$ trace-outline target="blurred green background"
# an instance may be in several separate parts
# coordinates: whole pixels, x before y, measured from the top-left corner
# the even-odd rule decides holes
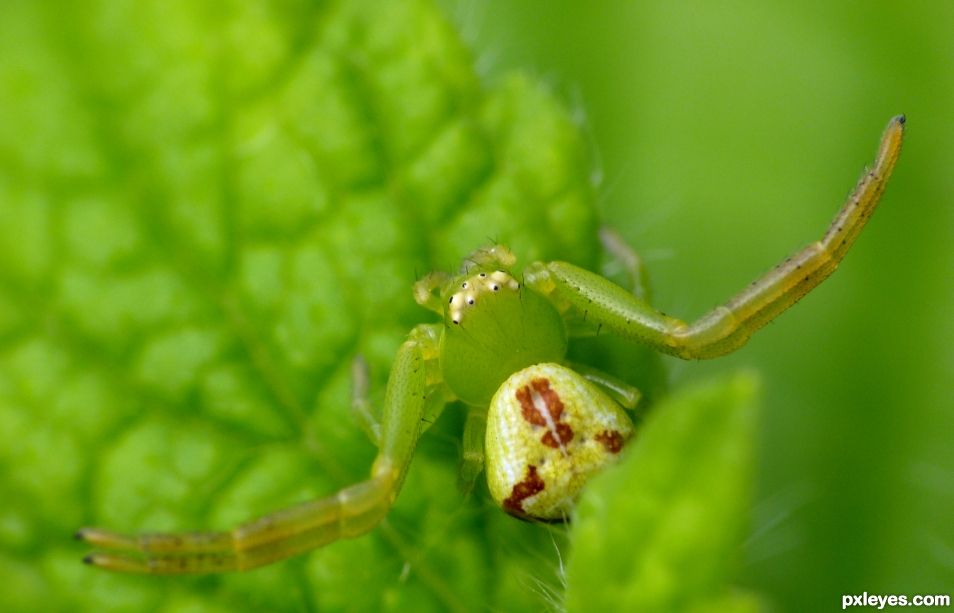
[[[766,593],[786,610],[834,609],[841,593],[950,593],[954,585],[954,180],[954,2],[598,2],[499,1],[446,3],[491,76],[518,66],[535,72],[562,94],[583,118],[600,159],[602,212],[648,260],[658,308],[685,317],[697,316],[807,242],[820,236],[874,151],[883,126],[893,114],[908,114],[907,139],[899,166],[874,219],[833,278],[758,335],[738,354],[705,364],[668,361],[674,386],[745,365],[755,367],[765,381],[754,526],[744,549],[743,583]]]

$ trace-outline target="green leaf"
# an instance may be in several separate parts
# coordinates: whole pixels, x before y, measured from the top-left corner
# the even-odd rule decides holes
[[[519,74],[485,87],[453,28],[427,1],[238,1],[214,3],[141,1],[32,2],[15,0],[0,4],[0,418],[0,548],[0,609],[102,610],[371,609],[467,610],[477,602],[494,609],[540,608],[540,592],[526,589],[525,575],[545,582],[527,561],[554,554],[548,532],[504,518],[482,496],[464,501],[455,488],[461,413],[452,408],[423,441],[395,510],[382,527],[365,537],[251,573],[218,577],[166,579],[113,575],[80,564],[84,549],[69,538],[80,525],[101,525],[124,531],[220,528],[314,496],[325,495],[366,476],[374,450],[348,414],[349,364],[358,352],[368,358],[376,388],[382,388],[395,349],[411,326],[429,318],[413,301],[409,286],[423,271],[456,268],[464,255],[493,239],[509,244],[523,261],[560,256],[591,267],[596,261],[595,218],[587,146],[565,109],[538,85]]]
[[[567,573],[567,609],[571,611],[612,610],[660,611],[713,610],[753,610],[757,605],[749,598],[725,593],[746,523],[752,467],[757,383],[752,375],[739,375],[682,391],[656,406],[620,464],[597,477],[587,488],[576,510]]]

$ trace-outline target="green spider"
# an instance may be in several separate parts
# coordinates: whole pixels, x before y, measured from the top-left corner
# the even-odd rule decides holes
[[[614,460],[635,431],[624,409],[636,406],[639,391],[595,370],[565,363],[568,337],[608,332],[684,359],[714,358],[740,348],[754,332],[784,311],[833,272],[873,212],[900,153],[905,117],[900,115],[889,122],[872,169],[866,171],[825,235],[750,285],[730,301],[689,324],[656,311],[635,291],[628,291],[598,275],[565,262],[531,263],[519,277],[514,272],[515,257],[503,245],[480,249],[465,260],[459,274],[430,273],[414,285],[416,302],[440,315],[442,322],[416,326],[397,352],[387,384],[381,421],[377,422],[368,409],[361,367],[357,369],[355,411],[379,449],[368,479],[330,495],[258,518],[226,532],[124,535],[96,528],[81,529],[76,537],[100,549],[84,558],[84,562],[113,571],[161,574],[223,572],[255,568],[370,531],[387,515],[399,492],[424,425],[450,401],[458,400],[471,407],[464,431],[464,471],[473,479],[486,463],[487,482],[493,498],[507,512],[526,519],[557,521],[566,518],[588,478]],[[633,254],[617,244],[610,246],[622,260]]]

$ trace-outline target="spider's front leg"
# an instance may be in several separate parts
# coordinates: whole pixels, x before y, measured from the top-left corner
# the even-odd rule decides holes
[[[76,537],[100,549],[84,558],[87,563],[113,571],[157,574],[210,573],[252,569],[308,551],[340,539],[359,536],[373,529],[387,514],[401,487],[422,428],[422,420],[435,395],[441,394],[441,382],[436,380],[433,361],[437,354],[437,326],[422,325],[415,328],[396,354],[385,393],[385,402],[379,433],[379,450],[368,480],[347,487],[330,496],[301,504],[245,523],[230,531],[185,533],[125,535],[97,528],[83,528]]]
[[[565,262],[534,263],[525,272],[526,283],[582,317],[592,329],[608,331],[652,346],[658,350],[687,359],[711,358],[731,352],[742,346],[754,332],[776,317],[829,276],[837,267],[873,212],[883,192],[900,153],[905,117],[900,115],[890,121],[885,132],[873,167],[865,173],[821,240],[814,242],[754,282],[724,305],[716,308],[690,324],[658,312],[645,301],[597,275]]]

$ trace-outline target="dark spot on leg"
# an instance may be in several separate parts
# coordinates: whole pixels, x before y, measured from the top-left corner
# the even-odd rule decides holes
[[[522,505],[524,500],[544,490],[546,485],[537,473],[536,466],[529,465],[525,476],[523,480],[514,485],[510,496],[503,501],[503,509],[509,513],[520,516],[526,516]]]
[[[620,452],[625,442],[620,432],[613,430],[612,431],[604,430],[594,437],[605,449],[611,453],[616,454]]]

